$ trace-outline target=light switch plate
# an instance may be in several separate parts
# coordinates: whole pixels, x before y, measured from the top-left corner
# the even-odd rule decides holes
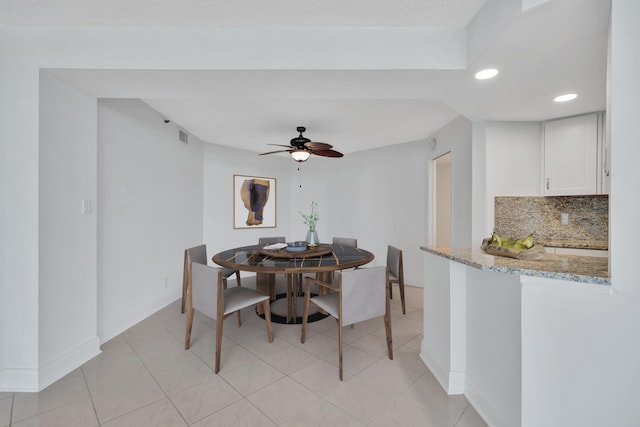
[[[563,226],[567,226],[568,224],[569,218],[569,214],[567,213],[561,213],[560,220],[560,225]]]
[[[91,201],[89,200],[82,200],[82,206],[81,211],[82,215],[87,215],[91,214]]]

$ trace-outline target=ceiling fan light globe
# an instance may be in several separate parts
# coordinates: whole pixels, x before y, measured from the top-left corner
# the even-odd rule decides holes
[[[305,150],[294,150],[290,152],[290,154],[293,159],[298,162],[302,162],[307,161],[311,154],[309,151]]]

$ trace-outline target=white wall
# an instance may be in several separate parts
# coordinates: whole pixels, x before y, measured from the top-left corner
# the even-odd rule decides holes
[[[259,237],[276,236],[285,236],[288,240],[292,239],[290,232],[290,176],[287,166],[295,162],[289,158],[277,156],[259,156],[254,152],[245,151],[213,144],[205,144],[203,155],[204,168],[203,177],[203,234],[190,243],[191,246],[202,243],[207,244],[209,262],[215,253],[233,247],[257,244]],[[276,205],[276,228],[261,228],[233,229],[233,174],[276,178],[276,188],[274,201]]]
[[[318,225],[321,240],[329,240],[333,237],[354,237],[358,239],[358,246],[370,251],[376,256],[372,265],[386,265],[387,246],[391,245],[403,250],[403,258],[405,283],[422,286],[422,256],[419,248],[426,243],[426,191],[428,182],[426,174],[427,154],[426,140],[361,152],[338,159],[328,159],[320,165],[314,165],[314,173],[304,177],[303,189],[312,179],[324,187],[326,206],[320,204],[325,220],[321,218]],[[308,203],[303,203],[299,210],[309,211]]]
[[[451,247],[467,247],[471,244],[472,214],[470,208],[472,201],[472,123],[460,115],[428,138],[436,138],[436,149],[428,149],[426,166],[427,170],[429,206],[434,196],[432,189],[431,180],[433,169],[432,161],[446,153],[451,151]],[[430,231],[435,226],[433,212],[429,208],[427,221]],[[427,240],[430,244],[434,244],[430,232]]]
[[[148,316],[180,296],[182,287],[182,262],[184,249],[192,244],[201,242],[202,235],[203,189],[203,144],[191,135],[187,145],[178,140],[178,128],[172,124],[165,124],[161,115],[139,100],[99,100],[98,105],[98,279],[98,334],[103,342]]]
[[[96,99],[69,86],[47,73],[42,71],[40,83],[40,104],[39,233],[38,354],[40,374],[39,387],[44,387],[57,379],[59,375],[71,371],[88,359],[99,353],[99,344],[96,332],[97,283],[96,276],[97,249],[96,234],[96,206],[97,194],[96,173],[97,151],[95,131],[97,116]],[[87,215],[82,214],[81,205],[82,199],[91,202],[92,211]]]

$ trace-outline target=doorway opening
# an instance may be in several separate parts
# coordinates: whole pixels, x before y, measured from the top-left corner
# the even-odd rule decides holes
[[[434,235],[432,240],[435,246],[446,247],[451,246],[451,152],[448,152],[432,160],[433,169],[433,204],[434,225],[433,230]]]

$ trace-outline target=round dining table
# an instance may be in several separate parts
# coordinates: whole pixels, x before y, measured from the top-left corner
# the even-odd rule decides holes
[[[257,277],[266,275],[287,274],[287,324],[292,320],[296,321],[297,314],[297,306],[298,286],[301,282],[301,275],[310,273],[317,274],[322,280],[330,282],[333,271],[354,268],[369,263],[374,259],[374,255],[370,252],[360,248],[337,244],[321,244],[298,252],[291,252],[286,248],[269,250],[260,245],[245,246],[226,250],[214,255],[213,262],[219,265],[230,269],[260,273]],[[268,289],[257,279],[256,284],[257,289],[267,293]],[[293,317],[292,313],[296,313]]]

